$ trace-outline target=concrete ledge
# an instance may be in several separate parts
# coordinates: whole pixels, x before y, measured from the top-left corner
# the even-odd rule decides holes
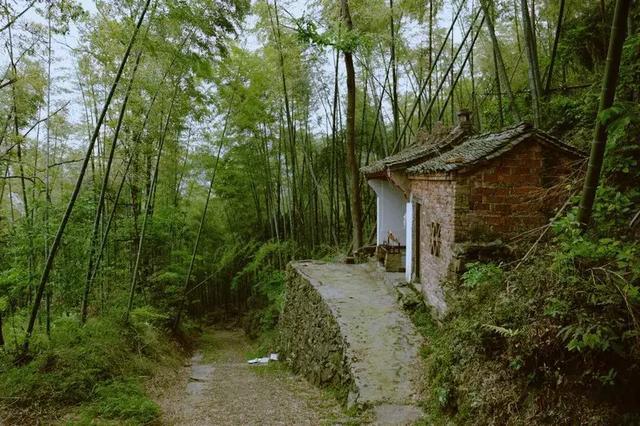
[[[345,391],[347,405],[371,409],[382,424],[409,424],[421,418],[422,412],[418,405],[420,399],[422,366],[419,351],[423,341],[410,320],[397,301],[396,287],[404,274],[388,274],[376,263],[352,265],[307,261],[291,263],[288,267],[287,294],[280,322],[282,354],[296,372],[300,372],[316,384],[335,386]],[[398,422],[388,421],[395,418]]]

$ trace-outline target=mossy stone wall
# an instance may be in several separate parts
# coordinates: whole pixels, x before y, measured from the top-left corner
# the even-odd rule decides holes
[[[345,343],[341,335],[339,327],[328,306],[311,283],[309,278],[299,274],[289,265],[287,269],[287,277],[285,303],[279,322],[281,355],[294,371],[304,376],[316,385],[335,388],[344,399],[353,387],[353,380],[349,371],[349,365],[345,355]]]

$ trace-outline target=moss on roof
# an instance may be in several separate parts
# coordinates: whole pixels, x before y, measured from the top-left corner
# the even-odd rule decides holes
[[[469,138],[463,142],[420,163],[407,168],[408,175],[425,174],[439,172],[448,172],[467,167],[499,156],[509,151],[520,143],[533,137],[557,150],[576,157],[583,157],[582,153],[557,139],[535,128],[527,123],[522,123],[497,133],[487,133]]]
[[[453,146],[462,142],[470,134],[462,129],[458,127],[450,131],[438,132],[430,135],[425,132],[419,132],[413,144],[400,152],[374,162],[359,169],[366,175],[372,175],[382,172],[387,169],[397,170],[398,169],[405,169],[449,149]]]

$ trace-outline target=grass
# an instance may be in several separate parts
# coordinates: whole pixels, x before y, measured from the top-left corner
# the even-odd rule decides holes
[[[269,362],[268,364],[251,366],[252,372],[258,376],[267,377],[282,377],[293,374],[289,368],[284,363],[278,362]]]
[[[262,333],[248,345],[245,354],[246,358],[249,359],[257,358],[267,356],[273,353],[277,353],[277,347],[278,331],[273,329]]]
[[[77,425],[86,425],[95,424],[96,420],[101,421],[114,421],[134,425],[142,425],[151,423],[158,419],[160,412],[160,407],[154,402],[149,399],[138,380],[132,379],[122,379],[103,383],[96,386],[94,400],[79,410],[79,419],[69,423]]]
[[[132,315],[130,324],[123,323],[119,314],[91,319],[82,327],[76,315],[63,316],[52,323],[50,339],[40,330],[33,338],[29,361],[21,365],[14,364],[12,348],[0,353],[0,411],[7,413],[12,422],[30,423],[35,420],[34,415],[40,422],[44,418],[66,416],[72,424],[93,424],[114,421],[120,424],[147,424],[159,417],[159,407],[147,397],[144,388],[146,379],[154,374],[159,366],[178,365],[181,357],[177,348],[162,331],[160,317],[148,309],[139,309]],[[9,331],[9,341],[16,341]],[[18,322],[20,317],[11,320]]]

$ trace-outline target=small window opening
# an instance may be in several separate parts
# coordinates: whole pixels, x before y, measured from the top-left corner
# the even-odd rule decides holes
[[[435,222],[431,222],[431,239],[430,250],[432,255],[438,257],[440,256],[441,244],[441,225]]]

